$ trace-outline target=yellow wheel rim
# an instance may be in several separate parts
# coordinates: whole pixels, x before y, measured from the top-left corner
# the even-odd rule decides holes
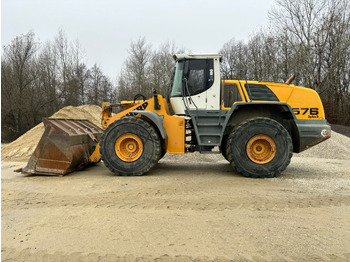
[[[122,135],[118,138],[115,144],[115,151],[118,157],[122,160],[127,162],[131,162],[135,161],[140,158],[143,152],[143,144],[140,138],[133,134],[128,134],[130,133]]]
[[[248,157],[254,162],[260,164],[264,164],[269,162],[275,157],[276,153],[276,145],[274,141],[269,137],[265,135],[257,135],[253,137],[248,141],[246,149]]]

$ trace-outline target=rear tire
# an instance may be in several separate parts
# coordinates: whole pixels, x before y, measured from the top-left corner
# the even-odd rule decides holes
[[[118,119],[107,127],[101,138],[100,147],[101,158],[106,166],[114,173],[117,175],[128,176],[138,176],[147,173],[158,161],[161,155],[161,142],[158,133],[152,125],[145,120],[137,117],[131,117],[129,116]]]
[[[259,178],[274,177],[284,171],[289,164],[292,156],[293,147],[291,138],[288,132],[281,124],[274,120],[267,118],[255,118],[245,122],[236,128],[229,136],[226,149],[228,159],[238,172],[247,177]]]
[[[222,140],[222,143],[220,147],[219,145],[219,148],[223,157],[228,161],[229,161],[228,158],[226,148],[227,150],[227,143],[228,137],[229,136],[225,135]]]
[[[161,147],[161,152],[159,160],[160,160],[164,157],[167,152],[166,149],[162,148]]]

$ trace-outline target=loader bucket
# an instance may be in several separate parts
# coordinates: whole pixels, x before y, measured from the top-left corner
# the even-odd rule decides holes
[[[43,118],[45,130],[34,152],[30,158],[26,167],[20,170],[19,171],[25,174],[64,175],[73,171],[82,169],[90,164],[89,157],[92,153],[103,132],[102,129],[93,124],[87,120],[65,119],[47,118]]]

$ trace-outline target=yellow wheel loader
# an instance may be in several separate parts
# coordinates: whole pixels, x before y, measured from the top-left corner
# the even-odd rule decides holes
[[[114,174],[126,176],[136,176],[146,174],[166,153],[175,154],[185,154],[197,151],[201,153],[221,153],[242,176],[261,178],[266,177],[274,177],[284,171],[290,162],[293,152],[298,153],[311,147],[330,137],[331,133],[330,125],[326,122],[323,106],[318,94],[314,90],[290,84],[291,79],[284,83],[261,81],[233,80],[220,80],[221,55],[201,55],[179,54],[174,56],[176,63],[170,97],[170,102],[174,114],[170,114],[167,102],[161,95],[154,92],[154,96],[148,99],[138,94],[133,101],[123,101],[118,104],[102,103],[102,129],[89,123],[79,123],[75,120],[53,119],[45,120],[46,130],[37,148],[27,166],[21,171],[27,174],[57,174],[62,175],[101,160]],[[116,114],[112,113],[114,106],[121,106],[124,110]]]

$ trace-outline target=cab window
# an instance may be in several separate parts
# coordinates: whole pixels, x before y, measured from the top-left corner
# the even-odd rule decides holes
[[[211,59],[196,59],[192,60],[187,60],[185,63],[185,68],[187,68],[185,76],[187,80],[187,88],[185,85],[185,96],[191,96],[199,94],[205,91],[211,87],[214,81],[214,77],[213,60]]]
[[[177,62],[174,73],[172,86],[171,97],[181,97],[182,95],[182,86],[183,68],[183,61],[178,61],[180,62]]]
[[[228,107],[229,108],[236,102],[243,101],[239,92],[238,87],[236,84],[225,84],[224,87],[224,93],[223,91],[224,97],[223,99],[224,103],[224,107]]]

